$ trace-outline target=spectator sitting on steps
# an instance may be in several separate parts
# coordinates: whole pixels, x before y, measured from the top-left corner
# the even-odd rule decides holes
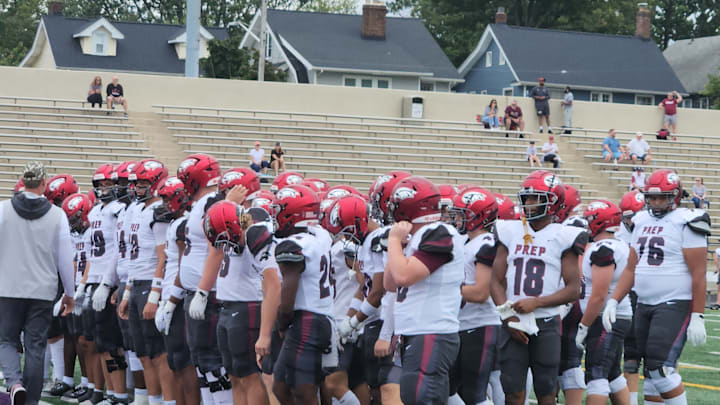
[[[258,173],[262,171],[262,174],[266,174],[268,168],[270,168],[270,165],[267,160],[264,159],[264,149],[260,148],[260,142],[256,141],[253,149],[251,149],[249,153],[250,157],[250,166],[254,171]]]
[[[112,81],[107,87],[107,104],[108,110],[112,109],[114,104],[122,104],[124,111],[124,115],[127,119],[127,101],[124,97],[124,93],[123,88],[118,82],[118,77],[113,75]]]
[[[486,128],[495,129],[499,129],[500,123],[498,115],[498,111],[497,102],[495,99],[492,99],[489,105],[485,109],[482,121],[485,125]]]
[[[275,146],[271,153],[271,158],[270,165],[274,171],[274,175],[277,176],[279,172],[283,172],[286,170],[285,167],[284,155],[285,153],[280,146],[280,142],[276,142]]]
[[[643,169],[641,166],[637,166],[631,177],[631,185],[630,190],[638,190],[642,192],[644,191],[646,184],[646,177]]]
[[[558,168],[561,161],[558,154],[559,150],[558,144],[554,143],[554,136],[549,134],[548,138],[548,142],[545,143],[542,148],[542,152],[544,153],[543,161],[548,162],[553,162],[553,168]]]
[[[637,165],[638,160],[642,161],[643,165],[647,162],[651,161],[650,151],[650,147],[648,143],[643,138],[643,134],[637,131],[635,139],[631,140],[627,145],[629,156],[632,160],[634,165]]]
[[[537,155],[537,151],[535,145],[535,141],[530,140],[532,141],[529,141],[529,145],[526,152],[526,159],[530,162],[530,166],[533,167],[537,164],[537,166],[542,166],[542,164],[538,156]]]
[[[616,132],[614,129],[610,129],[607,137],[603,140],[602,147],[602,156],[605,162],[610,162],[611,158],[615,164],[614,170],[618,169],[617,163],[625,158],[625,154],[624,149],[616,138]]]
[[[706,190],[702,177],[697,177],[695,183],[692,188],[692,199],[695,208],[704,208],[708,203],[706,197]]]
[[[519,106],[516,100],[513,100],[511,104],[506,107],[504,120],[506,130],[515,130],[524,131],[525,125],[523,118],[522,110]],[[522,133],[518,137],[523,138]],[[505,137],[508,137],[508,134],[506,133]]]
[[[91,83],[89,89],[87,100],[91,104],[91,108],[97,104],[98,108],[102,108],[102,80],[100,76],[96,76]]]

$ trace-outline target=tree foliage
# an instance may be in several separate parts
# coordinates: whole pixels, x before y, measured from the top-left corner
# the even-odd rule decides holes
[[[720,109],[720,71],[718,74],[708,75],[709,80],[701,94],[709,97],[710,104],[713,109]]]
[[[39,18],[45,11],[43,6],[45,2],[42,0],[0,0],[0,65],[18,65],[28,52],[33,42],[35,33]]]
[[[205,77],[232,79],[257,80],[258,52],[256,49],[240,48],[240,43],[242,39],[242,35],[236,28],[232,28],[229,37],[224,40],[211,40],[208,44],[209,57],[203,58],[199,63]],[[267,81],[287,81],[287,73],[278,69],[266,60],[265,65],[265,74],[264,79]]]

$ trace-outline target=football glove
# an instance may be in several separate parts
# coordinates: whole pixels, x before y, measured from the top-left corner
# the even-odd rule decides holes
[[[606,331],[609,332],[612,330],[612,326],[616,320],[616,316],[618,301],[611,298],[606,302],[602,317],[603,326]]]
[[[583,349],[584,351],[584,344],[588,334],[589,328],[581,323],[579,323],[577,333],[575,338],[575,342],[578,349],[582,351]]]
[[[705,327],[703,314],[693,312],[691,315],[691,319],[687,331],[687,335],[688,339],[693,346],[701,345],[706,343],[707,336]]]
[[[96,312],[100,312],[104,310],[107,302],[108,297],[110,293],[110,287],[105,284],[101,284],[101,285],[97,287],[93,295],[92,300],[92,304],[93,308]]]
[[[194,295],[189,307],[188,312],[190,317],[195,320],[205,320],[205,310],[207,305],[208,299],[208,292],[199,288]]]

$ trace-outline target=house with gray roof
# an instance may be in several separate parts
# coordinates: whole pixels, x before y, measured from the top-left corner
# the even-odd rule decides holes
[[[185,26],[181,25],[159,24],[109,21],[104,18],[66,18],[56,8],[53,15],[41,17],[32,47],[19,66],[52,69],[62,69],[184,75],[186,43]],[[200,57],[208,56],[207,43],[213,39],[227,39],[227,31],[223,28],[206,28],[200,27]]]
[[[636,35],[632,36],[600,34],[514,26],[508,25],[504,9],[499,9],[494,24],[488,25],[474,50],[457,70],[466,81],[455,88],[459,92],[476,93],[523,97],[536,85],[539,77],[544,77],[552,99],[561,99],[566,85],[571,87],[575,100],[586,101],[649,105],[659,104],[669,91],[675,90],[684,95],[686,91],[654,41],[650,39],[650,13],[646,6],[640,7],[637,20]]]
[[[675,41],[664,52],[664,56],[682,83],[689,96],[684,99],[683,106],[689,108],[701,108],[706,109],[710,108],[710,102],[708,97],[701,94],[708,82],[708,74],[716,75],[720,74],[720,35]]]
[[[272,10],[268,10],[267,15],[265,57],[279,68],[288,71],[288,81],[302,83],[358,87],[437,91],[450,91],[452,87],[463,81],[456,69],[421,21],[415,18],[387,17],[385,4],[364,4],[362,15],[354,15]],[[260,18],[256,14],[242,40],[241,47],[259,48]]]

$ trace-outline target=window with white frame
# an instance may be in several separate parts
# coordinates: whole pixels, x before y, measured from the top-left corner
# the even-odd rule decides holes
[[[707,109],[711,108],[710,107],[709,98],[707,97],[700,97],[692,99],[692,108]]]
[[[500,51],[499,54],[499,65],[505,65],[506,62],[504,53]]]
[[[92,36],[93,44],[93,53],[96,55],[105,55],[107,48],[107,39],[108,37],[106,32],[100,30],[96,30],[98,31],[93,32]]]
[[[420,90],[423,91],[434,91],[435,85],[434,87],[434,83],[430,82],[421,82],[420,85]]]
[[[390,78],[376,78],[368,77],[348,76],[343,77],[343,85],[347,87],[379,88],[384,89],[390,89],[392,85],[392,82]]]
[[[653,105],[654,103],[654,96],[650,95],[636,95],[635,98],[635,104],[640,105]]]
[[[272,57],[272,35],[268,32],[266,32],[265,45],[265,58],[267,59],[271,59]]]
[[[492,65],[492,51],[487,51],[485,55],[485,67],[491,67]]]
[[[590,99],[590,101],[595,102],[599,102],[608,103],[612,102],[612,95],[611,93],[601,92],[591,92]]]
[[[504,88],[503,91],[503,95],[507,97],[512,97],[513,95],[513,88]]]

